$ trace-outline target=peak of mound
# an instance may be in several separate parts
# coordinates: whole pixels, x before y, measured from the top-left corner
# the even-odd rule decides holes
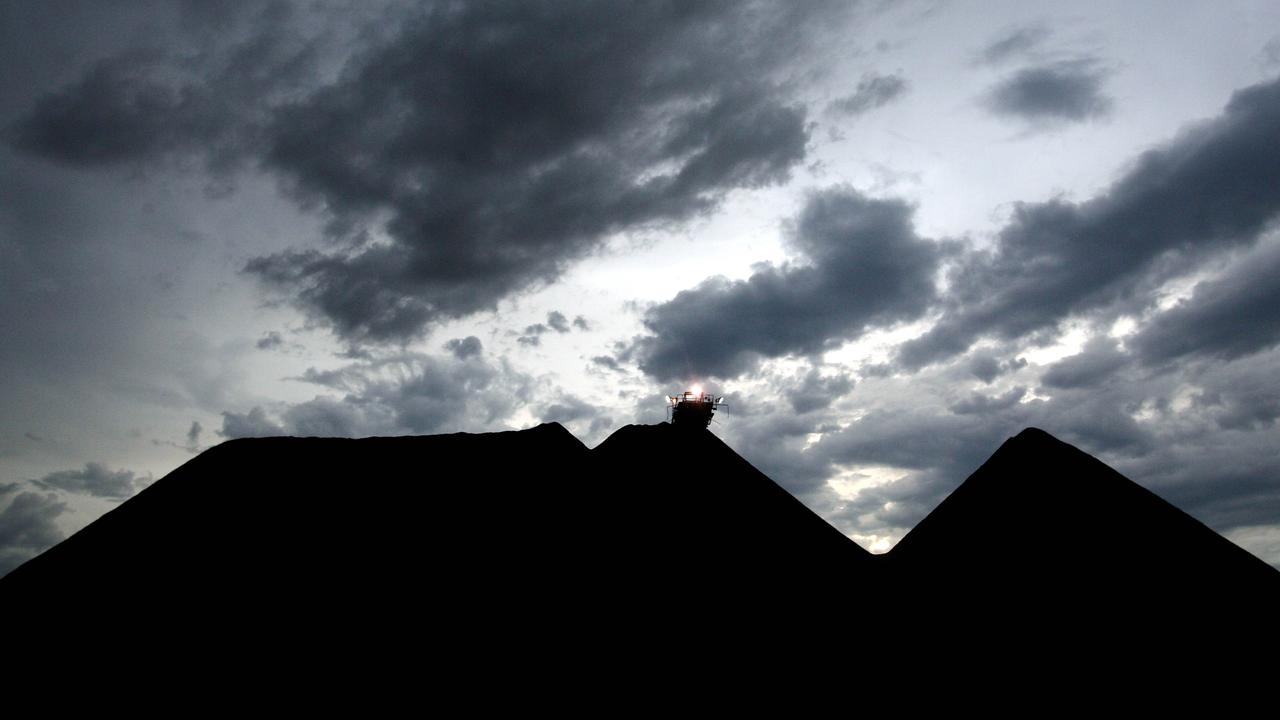
[[[995,454],[918,523],[887,555],[891,565],[903,576],[936,585],[959,582],[981,589],[983,597],[1050,592],[1095,594],[1103,591],[1127,597],[1200,598],[1219,593],[1246,596],[1254,588],[1265,588],[1272,597],[1280,585],[1280,573],[1181,510],[1091,456],[1037,428],[1028,428],[1004,443]]]
[[[627,496],[627,522],[635,526],[661,522],[645,540],[669,554],[697,555],[706,564],[737,575],[769,578],[771,574],[842,577],[844,569],[867,568],[874,558],[757,469],[707,429],[682,428],[665,423],[652,425],[631,425],[618,430],[591,452],[603,479]]]

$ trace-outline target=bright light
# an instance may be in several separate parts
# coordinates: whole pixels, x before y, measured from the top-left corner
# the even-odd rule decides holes
[[[702,395],[702,387],[699,385],[695,385],[691,388],[690,392],[696,395]]]

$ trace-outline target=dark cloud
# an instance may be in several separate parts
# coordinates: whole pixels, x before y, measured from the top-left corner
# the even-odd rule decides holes
[[[917,523],[1010,437],[1026,427],[1040,427],[1095,454],[1116,453],[1116,457],[1127,457],[1151,449],[1151,438],[1129,415],[1125,399],[1074,395],[1047,401],[1036,399],[1025,401],[1027,388],[1019,386],[994,396],[975,394],[946,406],[938,405],[935,388],[920,390],[899,380],[890,380],[886,395],[856,422],[826,433],[805,452],[833,466],[887,466],[905,473],[903,479],[861,491],[844,509],[833,513],[833,521],[864,533],[900,534]]]
[[[825,454],[808,452],[807,445],[809,437],[830,422],[831,415],[822,408],[803,414],[795,413],[786,397],[798,380],[779,382],[777,399],[768,395],[731,397],[731,415],[720,413],[721,424],[713,425],[717,432],[725,434],[727,442],[769,477],[813,508],[820,510],[836,502],[826,482],[833,472],[830,460]]]
[[[591,361],[594,365],[616,371],[620,371],[622,368],[621,364],[615,357],[605,355],[592,357]]]
[[[1130,343],[1146,363],[1160,363],[1191,355],[1232,359],[1274,346],[1280,341],[1280,251],[1280,247],[1270,247],[1259,253],[1251,254],[1221,277],[1199,283],[1190,297],[1149,321]]]
[[[1270,39],[1259,52],[1259,61],[1264,70],[1271,71],[1280,66],[1280,35]]]
[[[1024,358],[1017,358],[1003,361],[995,354],[985,351],[980,351],[972,354],[969,363],[970,374],[987,384],[989,384],[1002,375],[1023,368],[1028,364]]]
[[[567,333],[570,329],[569,322],[565,315],[558,311],[553,311],[548,314],[546,323],[549,328],[559,333]]]
[[[331,242],[324,249],[300,248],[253,258],[245,269],[348,339],[401,340],[420,334],[430,322],[492,309],[505,295],[557,279],[565,267],[617,232],[681,222],[715,208],[727,191],[781,183],[805,156],[809,130],[791,70],[817,29],[845,12],[841,3],[696,2],[692,3],[437,3],[394,8],[332,10],[280,2],[259,8],[154,17],[150,48],[115,51],[60,88],[39,97],[7,131],[8,144],[26,154],[77,167],[142,166],[200,158],[221,177],[250,163],[279,177],[298,202],[327,216]]]
[[[464,360],[468,358],[480,356],[483,350],[482,344],[478,337],[474,336],[468,336],[464,338],[455,338],[448,341],[444,347],[456,358],[460,360]]]
[[[540,411],[541,422],[558,422],[567,425],[576,421],[593,419],[601,414],[601,409],[596,405],[574,397],[563,397],[559,400],[547,405]]]
[[[186,126],[189,120],[175,121],[174,116],[180,114],[181,97],[170,88],[141,76],[137,69],[141,58],[125,56],[98,63],[75,84],[42,99],[28,116],[12,128],[13,143],[18,149],[68,164],[83,165],[108,164],[146,156],[186,139],[186,134],[197,134],[197,128]]]
[[[284,342],[283,336],[277,331],[269,331],[262,336],[256,343],[256,347],[261,350],[271,350],[276,349],[282,346]]]
[[[829,104],[826,110],[830,113],[851,116],[858,116],[887,104],[905,93],[908,88],[907,81],[899,75],[885,75],[869,74],[863,76],[853,94],[836,100]]]
[[[268,437],[281,436],[287,434],[282,427],[268,419],[264,410],[260,407],[255,406],[247,413],[242,414],[227,412],[222,412],[223,422],[219,434],[228,439],[259,437]]]
[[[589,328],[583,316],[577,316],[571,324],[566,316],[558,311],[550,311],[545,322],[526,326],[523,331],[524,335],[516,339],[520,344],[528,346],[541,346],[540,336],[549,332],[564,334],[570,332],[573,326],[584,330]]]
[[[0,500],[12,494],[12,500],[0,514],[0,577],[32,557],[62,540],[64,536],[54,520],[68,510],[67,505],[51,493],[16,492],[17,483],[0,486]]]
[[[1280,211],[1280,142],[1280,80],[1237,91],[1220,117],[1192,127],[1164,146],[1144,153],[1106,193],[1084,203],[1057,201],[1016,204],[1011,221],[1000,231],[993,251],[971,254],[954,267],[943,319],[928,333],[901,346],[899,358],[906,367],[915,368],[963,353],[977,338],[987,335],[1009,340],[1052,328],[1068,315],[1126,302],[1141,310],[1153,295],[1141,289],[1203,258],[1205,254],[1252,243]]]
[[[434,7],[405,21],[393,41],[354,56],[337,81],[299,100],[277,108],[266,136],[268,165],[288,178],[297,197],[327,210],[336,235],[358,238],[341,251],[295,250],[253,259],[246,269],[349,338],[395,340],[415,335],[433,321],[488,310],[511,292],[552,280],[610,233],[683,220],[714,208],[726,191],[781,183],[804,157],[808,130],[802,106],[790,104],[778,80],[818,18],[828,15],[825,4],[715,3],[670,4],[560,3],[467,4]],[[363,244],[363,227],[383,216],[388,243]]]
[[[203,431],[202,425],[197,421],[194,420],[187,434],[187,449],[192,452],[197,452],[199,449],[200,438]]]
[[[1039,47],[1050,35],[1048,28],[1040,25],[1031,25],[1013,29],[992,42],[980,51],[978,55],[978,62],[985,64],[999,64],[1014,58],[1022,57]]]
[[[918,318],[935,300],[934,276],[943,250],[938,244],[917,236],[912,226],[912,208],[901,201],[870,199],[846,187],[812,194],[793,227],[790,242],[802,259],[778,266],[763,264],[748,280],[711,279],[646,312],[644,323],[652,335],[640,338],[633,347],[645,372],[659,380],[698,376],[733,377],[753,368],[759,358],[818,352],[855,337],[868,328]]]
[[[1022,386],[1017,386],[1005,393],[997,396],[990,396],[979,393],[974,393],[968,398],[950,406],[951,412],[958,415],[981,414],[987,413],[1008,408],[1021,401],[1028,389]]]
[[[585,331],[590,330],[590,325],[584,316],[579,315],[574,318],[572,323],[573,327]]]
[[[511,369],[503,362],[489,363],[478,357],[440,357],[410,353],[383,359],[354,363],[328,372],[312,369],[299,379],[340,393],[341,397],[323,396],[281,407],[273,419],[259,406],[244,414],[224,412],[222,435],[229,438],[282,435],[338,437],[356,437],[505,429],[512,412],[530,402],[532,379]]]
[[[1154,372],[1134,362],[1115,364],[1113,342],[1102,340],[1089,343],[1086,352],[1077,355],[1071,387],[1054,387],[1051,398],[1028,397],[1023,386],[988,395],[976,393],[943,407],[938,401],[968,366],[938,366],[906,378],[865,379],[859,386],[861,417],[845,427],[817,428],[823,437],[803,451],[820,476],[834,476],[821,468],[888,466],[906,474],[901,480],[863,489],[843,507],[830,509],[826,516],[839,526],[863,534],[899,536],[931,510],[1006,439],[1027,426],[1040,427],[1094,455],[1221,532],[1273,523],[1280,506],[1280,458],[1274,451],[1274,434],[1280,415],[1280,392],[1273,377],[1280,350],[1272,349],[1226,361],[1209,358],[1191,361],[1165,372]]]
[[[800,414],[828,408],[835,400],[849,393],[853,388],[855,383],[849,376],[841,374],[824,376],[814,369],[804,375],[801,382],[788,390],[788,400],[796,413]]]
[[[1014,117],[1033,122],[1050,121],[1064,121],[1077,122],[1105,116],[1111,112],[1113,101],[1102,92],[1102,84],[1109,73],[1092,60],[1070,60],[1022,69],[997,84],[987,95],[984,102],[989,110],[998,115]]]
[[[210,169],[225,170],[256,145],[269,108],[315,77],[316,40],[299,34],[289,3],[274,3],[228,14],[218,34],[207,33],[203,22],[191,22],[172,37],[152,29],[150,46],[131,48],[95,62],[75,82],[41,97],[25,116],[8,129],[10,144],[18,150],[71,166],[90,167],[149,161],[177,154],[205,157]]]
[[[1063,389],[1068,388],[1088,388],[1096,386],[1106,381],[1120,368],[1129,362],[1130,358],[1119,350],[1115,342],[1109,338],[1101,337],[1090,340],[1078,354],[1062,359],[1048,368],[1041,377],[1041,382],[1048,387]]]
[[[91,462],[86,464],[83,470],[73,470],[54,472],[32,482],[39,486],[48,489],[57,489],[71,493],[88,495],[116,500],[122,500],[132,496],[147,479],[137,477],[133,471],[122,470],[112,471],[101,463]]]

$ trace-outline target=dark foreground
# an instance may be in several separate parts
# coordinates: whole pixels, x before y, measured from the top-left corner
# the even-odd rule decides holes
[[[577,674],[645,663],[657,653],[664,667],[731,662],[788,664],[824,657],[865,657],[954,677],[981,656],[1021,669],[1088,655],[1091,667],[1162,664],[1221,668],[1246,653],[1275,650],[1280,573],[1181,511],[1086,454],[1034,428],[1013,437],[887,555],[875,557],[850,541],[706,431],[683,431],[668,425],[628,426],[591,451],[556,423],[518,432],[352,440],[281,438],[236,440],[211,448],[55,547],[0,579],[0,610],[26,622],[10,640],[33,640],[35,628],[58,628],[62,641],[147,648],[165,658],[206,659],[233,652],[244,662],[295,666],[389,662],[388,650],[443,660],[453,672],[500,672],[514,662],[526,673]]]

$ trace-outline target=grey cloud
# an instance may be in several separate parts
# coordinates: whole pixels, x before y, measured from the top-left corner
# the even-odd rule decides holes
[[[268,419],[264,410],[260,407],[255,406],[247,413],[240,414],[229,412],[222,412],[223,422],[220,434],[228,439],[259,437],[272,437],[286,434],[283,428]]]
[[[596,356],[591,359],[592,364],[611,370],[617,371],[621,370],[621,364],[618,360],[611,356],[601,355],[603,356]]]
[[[620,423],[615,423],[615,414],[610,406],[603,404],[598,396],[591,399],[562,395],[557,399],[544,405],[535,414],[543,422],[557,422],[563,425],[589,446],[600,442],[617,428]]]
[[[1207,408],[1219,427],[1225,430],[1257,430],[1273,427],[1280,416],[1280,391],[1273,386],[1250,387],[1245,385],[1220,390],[1200,399],[1200,405]]]
[[[214,15],[154,13],[146,50],[116,50],[60,89],[37,98],[8,130],[9,145],[26,154],[73,166],[145,169],[165,161],[181,168],[200,160],[225,183],[249,163],[277,177],[298,203],[327,217],[330,243],[251,258],[244,270],[349,340],[396,341],[418,336],[435,321],[491,310],[502,297],[552,281],[611,234],[679,223],[713,210],[727,191],[778,184],[804,159],[810,129],[790,72],[816,29],[846,12],[842,3],[461,3],[339,9],[282,3]]]
[[[699,376],[732,377],[752,369],[759,358],[813,353],[855,337],[868,328],[918,318],[935,300],[934,276],[943,251],[940,245],[917,236],[911,224],[912,208],[901,201],[870,199],[847,187],[813,193],[794,225],[790,241],[804,261],[762,266],[746,281],[713,278],[646,312],[644,322],[651,335],[638,339],[631,349],[639,353],[641,369],[653,377],[666,380]]]
[[[326,209],[340,235],[357,236],[374,215],[390,217],[384,228],[392,242],[327,251],[293,250],[252,260],[245,269],[351,339],[394,340],[414,336],[434,321],[493,309],[500,297],[553,279],[612,232],[685,220],[714,208],[726,191],[781,183],[804,157],[808,131],[802,107],[789,104],[776,78],[797,53],[815,20],[829,15],[826,4],[713,3],[688,5],[515,3],[440,5],[405,21],[396,39],[355,56],[337,81],[293,103],[278,106],[266,133],[268,166],[285,175],[298,198]]]
[[[997,396],[974,395],[943,409],[930,400],[932,390],[916,391],[897,380],[888,382],[895,389],[883,402],[844,429],[826,433],[806,452],[833,465],[889,466],[908,472],[904,479],[862,492],[832,519],[844,526],[856,525],[862,532],[884,533],[911,528],[995,451],[1004,440],[1028,426],[1039,426],[1094,453],[1113,452],[1123,458],[1151,448],[1150,438],[1128,415],[1121,401],[1077,396],[1021,402],[1027,389],[1019,386]]]
[[[824,410],[802,415],[793,414],[789,403],[782,398],[740,398],[734,397],[731,417],[717,430],[726,434],[726,441],[769,477],[812,507],[820,507],[834,502],[826,482],[831,473],[831,463],[823,453],[813,453],[806,450],[807,437],[831,418]]]
[[[193,24],[171,36],[152,28],[148,47],[129,49],[94,63],[74,83],[40,98],[31,110],[8,130],[10,144],[21,151],[72,166],[88,167],[148,161],[175,154],[204,156],[210,169],[220,170],[236,164],[247,149],[256,145],[267,108],[313,78],[316,42],[298,33],[288,3],[275,3],[250,11],[232,13],[218,35],[209,35]],[[166,25],[162,14],[154,19],[157,28]],[[220,39],[215,45],[206,42],[213,37]]]
[[[364,403],[321,397],[291,406],[283,413],[283,423],[288,429],[288,435],[304,437],[358,437],[381,433],[371,430],[381,423],[370,422]]]
[[[1050,34],[1049,28],[1039,25],[1031,25],[1014,29],[1003,35],[986,46],[978,55],[979,62],[986,64],[997,64],[1025,55],[1039,47]]]
[[[1271,71],[1280,66],[1280,35],[1272,38],[1264,45],[1259,54],[1259,61],[1264,70]]]
[[[899,359],[905,367],[916,368],[960,354],[983,335],[1009,340],[1052,328],[1067,315],[1126,302],[1140,311],[1151,294],[1138,291],[1146,284],[1182,270],[1207,253],[1253,243],[1280,210],[1280,144],[1280,80],[1237,91],[1219,117],[1192,127],[1164,146],[1145,153],[1103,194],[1082,204],[1056,200],[1015,205],[1012,219],[1000,232],[993,252],[970,254],[952,268],[953,281],[940,323],[928,333],[901,346]]]
[[[526,326],[524,330],[524,336],[517,339],[523,345],[537,346],[541,344],[539,336],[552,331],[561,334],[568,333],[571,328],[567,317],[559,311],[550,311],[545,322]],[[574,325],[578,327],[581,316],[574,320]],[[585,327],[585,320],[581,324]]]
[[[1002,395],[992,396],[976,393],[965,399],[950,406],[951,412],[958,415],[964,415],[986,413],[1008,408],[1019,402],[1025,396],[1027,388],[1018,385]]]
[[[83,470],[73,470],[54,472],[32,482],[43,488],[63,490],[67,492],[117,500],[122,500],[132,496],[146,479],[137,477],[134,472],[125,470],[112,471],[101,463],[91,462],[86,464]]]
[[[1198,283],[1191,297],[1150,320],[1130,342],[1146,363],[1160,363],[1191,355],[1232,359],[1274,346],[1280,341],[1280,250],[1280,246],[1274,246],[1249,255],[1219,278]]]
[[[559,401],[548,405],[541,411],[541,418],[543,422],[553,422],[568,423],[579,420],[592,418],[599,414],[599,408],[578,398],[563,398]]]
[[[1040,380],[1047,386],[1060,389],[1093,387],[1100,384],[1110,377],[1117,370],[1129,362],[1130,358],[1119,350],[1115,342],[1109,338],[1101,337],[1090,340],[1078,354],[1063,359],[1048,368]]]
[[[474,336],[468,336],[464,338],[455,338],[448,341],[444,347],[457,359],[464,360],[468,358],[480,356],[483,350],[482,344],[478,337]]]
[[[590,325],[584,316],[579,315],[574,318],[572,323],[573,327],[585,331],[590,330]]]
[[[68,509],[66,504],[58,500],[56,495],[51,493],[18,492],[0,515],[0,577],[32,557],[62,540],[64,536],[54,521]],[[0,486],[10,492],[0,492],[0,497],[13,491],[14,485]]]
[[[984,382],[989,384],[1001,374],[1002,368],[998,359],[992,355],[988,354],[976,354],[970,362],[970,370],[973,375]]]
[[[558,333],[567,333],[570,329],[569,322],[565,315],[558,311],[551,311],[547,317],[547,326]]]
[[[1280,509],[1280,488],[1275,481],[1280,469],[1274,454],[1274,431],[1270,429],[1220,431],[1197,424],[1194,430],[1170,434],[1150,452],[1132,460],[1119,463],[1119,469],[1156,490],[1163,497],[1223,533],[1235,527],[1274,523]]]
[[[263,337],[258,340],[255,345],[259,350],[271,350],[276,349],[282,346],[284,342],[283,336],[277,331],[269,331],[263,335]]]
[[[1261,430],[1273,427],[1280,416],[1280,385],[1274,381],[1273,362],[1279,359],[1273,350],[1227,362],[1214,358],[1204,359],[1191,365],[1191,371],[1186,373],[1187,382],[1199,389],[1195,396],[1193,410],[1202,414],[1222,430],[1246,431]]]
[[[796,413],[801,414],[827,408],[837,399],[849,393],[854,388],[854,381],[848,376],[843,374],[823,376],[815,369],[805,374],[801,382],[788,390],[788,400]]]
[[[1027,361],[1021,357],[1002,361],[995,354],[985,351],[973,353],[969,362],[969,368],[970,374],[988,385],[1001,375],[1021,369],[1027,365]]]
[[[887,104],[905,93],[909,87],[906,80],[899,75],[885,75],[869,74],[863,76],[853,94],[836,100],[828,105],[827,112],[832,113],[853,116],[861,115]]]
[[[1101,91],[1103,83],[1108,74],[1095,60],[1070,60],[1022,69],[1003,80],[990,90],[984,100],[986,107],[997,115],[1015,117],[1032,122],[1049,121],[1068,121],[1077,122],[1109,115],[1114,102]]]
[[[11,129],[13,144],[22,150],[64,163],[80,165],[108,164],[149,155],[183,138],[183,123],[171,121],[172,116],[180,112],[178,94],[170,88],[140,76],[136,69],[138,58],[125,56],[98,63],[75,84],[41,100],[30,115]]]
[[[896,534],[913,526],[1008,437],[1028,426],[1041,427],[1091,453],[1220,531],[1272,523],[1280,509],[1280,488],[1276,484],[1280,463],[1274,451],[1274,430],[1280,417],[1280,391],[1274,381],[1274,367],[1280,356],[1275,348],[1229,361],[1207,359],[1185,363],[1165,372],[1152,372],[1131,361],[1109,371],[1112,379],[1105,394],[1086,386],[1056,389],[1051,399],[1025,400],[1021,386],[991,397],[977,394],[943,409],[935,398],[952,384],[961,367],[938,367],[907,378],[867,379],[858,387],[866,413],[845,429],[830,428],[804,453],[816,467],[887,465],[908,473],[902,481],[863,490],[842,509],[832,509],[827,516],[840,526],[863,533]],[[1110,354],[1100,342],[1094,354]]]
[[[246,414],[224,413],[223,435],[229,438],[279,435],[349,437],[380,435],[428,434],[449,430],[481,430],[504,429],[511,414],[530,400],[532,379],[509,368],[505,363],[490,363],[477,358],[440,357],[410,353],[388,358],[351,364],[331,371],[310,370],[300,379],[342,393],[342,397],[323,396],[285,406],[278,412],[279,420],[271,418],[258,406]]]
[[[195,453],[199,448],[200,438],[203,431],[203,426],[197,421],[194,420],[187,434],[187,449]]]

